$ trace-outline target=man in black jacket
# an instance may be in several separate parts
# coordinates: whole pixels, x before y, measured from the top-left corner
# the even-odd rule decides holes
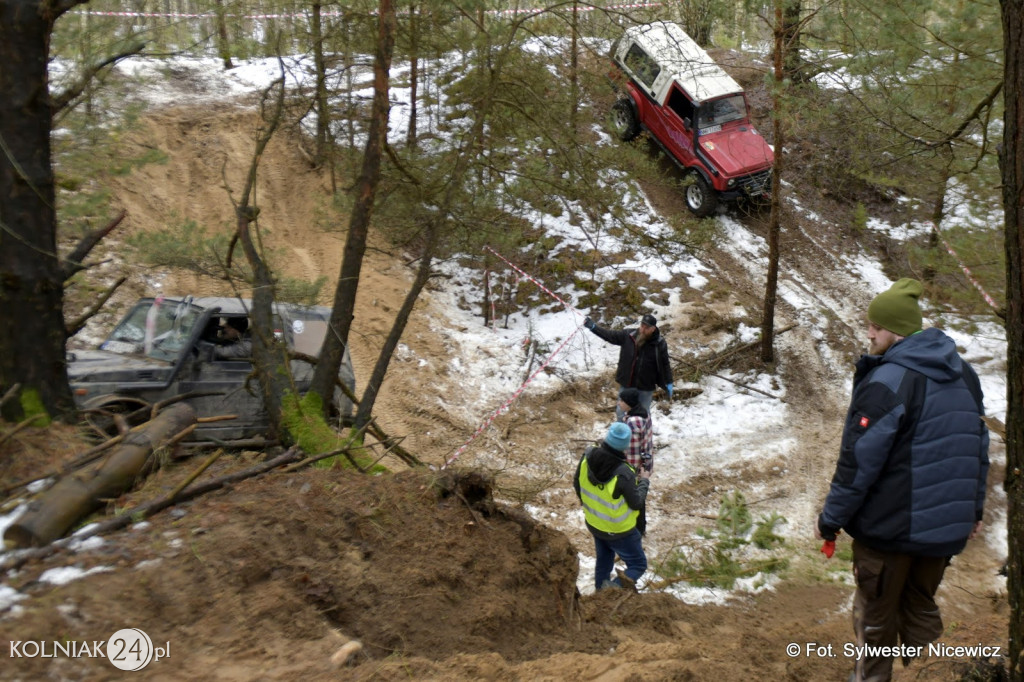
[[[619,360],[616,375],[620,388],[637,388],[640,393],[640,403],[649,412],[654,389],[659,386],[664,388],[670,401],[673,395],[673,376],[668,354],[667,343],[660,333],[655,316],[646,313],[642,318],[639,328],[615,331],[603,328],[597,325],[588,316],[583,324],[598,337],[609,343],[620,346]],[[616,410],[617,419],[622,420],[623,414],[617,405]]]

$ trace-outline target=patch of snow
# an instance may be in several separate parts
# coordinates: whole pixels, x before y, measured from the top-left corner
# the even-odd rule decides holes
[[[105,539],[97,535],[93,535],[83,540],[77,540],[70,543],[69,548],[75,552],[81,552],[95,549],[105,544]]]
[[[13,608],[17,602],[25,599],[28,597],[8,585],[0,584],[0,613]]]
[[[71,566],[47,569],[39,576],[39,581],[49,583],[55,585],[62,585],[85,577],[93,574],[105,572],[111,572],[115,568],[108,566],[97,566],[87,570]]]

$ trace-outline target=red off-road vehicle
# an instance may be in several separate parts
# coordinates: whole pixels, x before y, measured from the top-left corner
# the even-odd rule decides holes
[[[691,181],[686,188],[686,201],[691,212],[700,217],[711,215],[720,200],[761,197],[769,193],[774,156],[773,150],[750,122],[745,95],[740,85],[720,67],[676,23],[655,22],[630,28],[612,46],[611,57],[616,67],[611,79],[622,96],[614,105],[610,119],[615,133],[622,141],[630,141],[644,128],[686,173]]]

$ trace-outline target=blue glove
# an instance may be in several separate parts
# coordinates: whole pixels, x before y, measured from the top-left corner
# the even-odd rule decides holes
[[[596,323],[590,318],[586,317],[583,324],[588,330],[592,330],[596,327]]]
[[[673,397],[673,384],[669,382],[666,386],[666,390],[668,397],[669,400],[671,401]]]

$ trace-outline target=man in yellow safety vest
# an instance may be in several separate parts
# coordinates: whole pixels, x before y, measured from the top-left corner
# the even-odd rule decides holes
[[[643,507],[649,488],[650,471],[642,468],[639,472],[627,463],[624,451],[630,443],[631,429],[620,421],[610,427],[604,440],[600,445],[587,448],[580,460],[574,480],[574,488],[582,504],[587,527],[594,538],[596,555],[595,576],[595,588],[620,587],[635,589],[636,583],[646,570],[647,560],[642,545],[642,536],[636,526],[639,510]],[[626,571],[617,570],[617,578],[611,579],[616,554],[626,563]]]

